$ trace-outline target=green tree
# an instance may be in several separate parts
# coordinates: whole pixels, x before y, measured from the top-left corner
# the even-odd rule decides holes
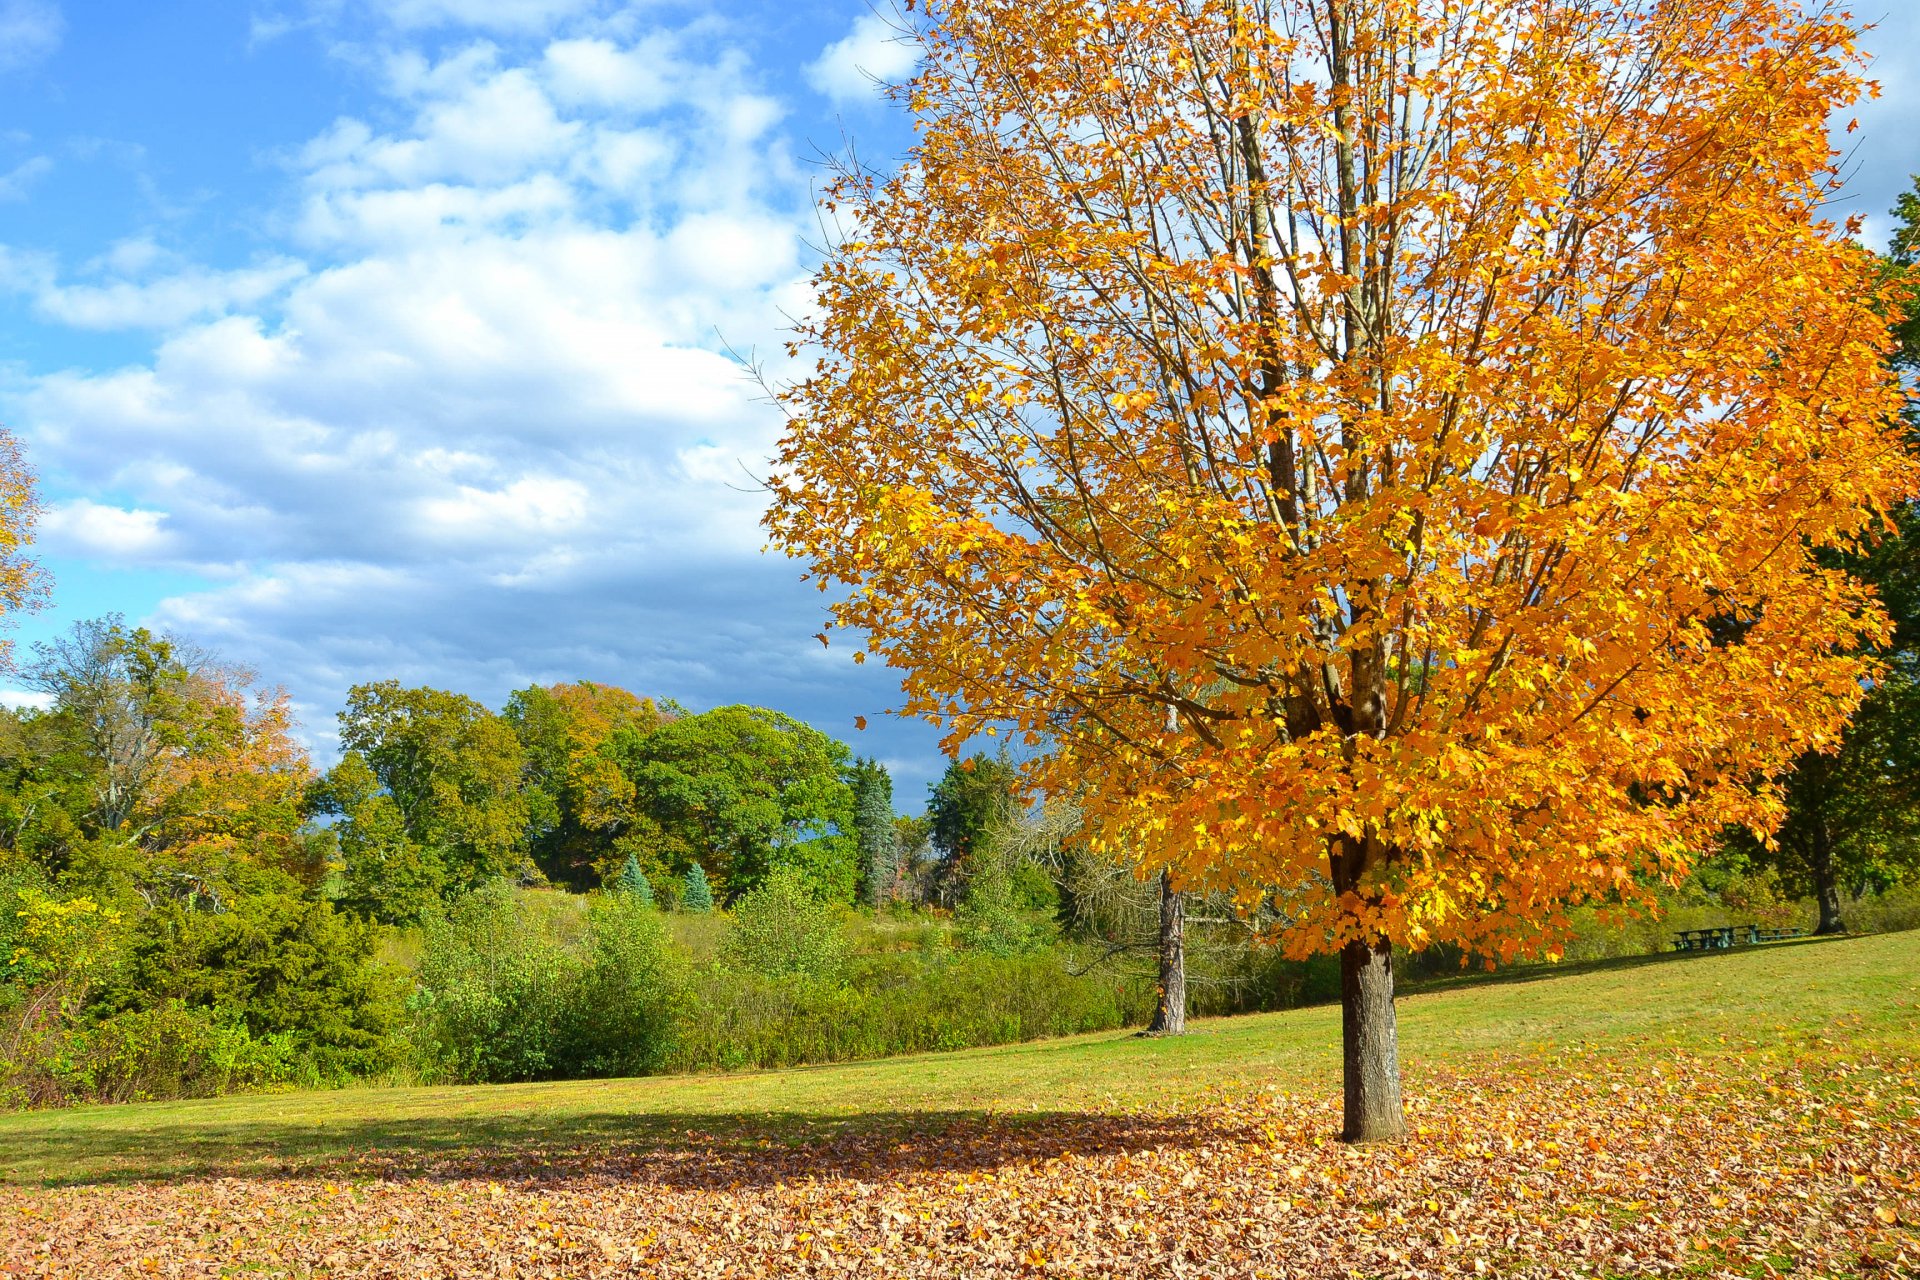
[[[637,857],[630,852],[626,857],[619,871],[609,882],[609,887],[619,894],[628,897],[637,905],[655,906],[655,898],[650,881],[641,870]]]
[[[267,874],[211,911],[180,902],[162,902],[132,924],[124,958],[92,1003],[95,1016],[163,1009],[171,1000],[237,1021],[256,1039],[282,1038],[327,1075],[367,1072],[389,1062],[393,1048],[389,1038],[398,1009],[396,994],[375,964],[373,936],[366,926],[335,913],[328,902],[303,896],[293,881]]]
[[[436,876],[444,890],[468,889],[527,869],[528,805],[522,790],[524,752],[509,723],[465,695],[385,681],[353,687],[340,718],[343,759],[317,794],[321,810],[340,814],[343,851],[358,846],[366,851],[363,896],[370,900],[414,902]],[[406,883],[389,890],[371,882],[375,867],[391,867]]]
[[[854,826],[860,854],[863,897],[869,905],[877,908],[889,900],[896,884],[900,855],[893,805],[891,776],[881,764],[869,759],[855,760],[848,775],[854,796]]]
[[[939,899],[950,904],[957,900],[972,869],[973,856],[983,848],[992,830],[1010,820],[1016,809],[1017,770],[1007,757],[978,753],[966,759],[953,761],[931,791],[927,813],[931,846],[940,859],[936,893]]]
[[[755,886],[777,865],[795,866],[818,895],[829,901],[852,902],[857,884],[859,855],[854,836],[854,797],[846,778],[849,754],[845,745],[785,715],[761,708],[730,706],[669,722],[647,733],[616,731],[607,749],[634,784],[636,818],[629,839],[645,861],[673,870],[699,863],[730,901]]]
[[[527,688],[514,693],[502,714],[523,748],[529,822],[529,850],[534,861],[549,879],[582,890],[619,866],[618,838],[633,822],[633,785],[605,749],[614,733],[624,730],[644,732],[677,715],[677,708],[663,707],[615,686],[585,681]]]
[[[714,904],[710,886],[703,868],[699,862],[692,862],[685,872],[681,901],[684,911],[695,914],[704,914],[712,911]]]
[[[849,944],[835,907],[816,898],[808,882],[794,866],[775,867],[763,883],[741,897],[734,908],[731,928],[725,946],[725,955],[740,966],[769,977],[801,977],[829,980],[843,972]]]

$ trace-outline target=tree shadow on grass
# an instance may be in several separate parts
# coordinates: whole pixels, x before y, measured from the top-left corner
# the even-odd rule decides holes
[[[816,1178],[885,1179],[929,1173],[965,1174],[1054,1159],[1193,1146],[1233,1139],[1240,1127],[1221,1115],[943,1110],[834,1116],[782,1113],[691,1115],[592,1113],[564,1116],[330,1121],[324,1124],[250,1123],[225,1130],[179,1123],[106,1133],[18,1132],[0,1133],[0,1176],[11,1182],[53,1187],[212,1179],[371,1181],[388,1179],[485,1180],[526,1187],[641,1181],[682,1189],[722,1189]]]

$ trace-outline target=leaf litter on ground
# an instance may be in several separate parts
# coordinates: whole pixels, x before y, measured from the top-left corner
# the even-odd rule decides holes
[[[0,1191],[0,1273],[91,1280],[107,1276],[498,1277],[585,1280],[630,1276],[1251,1277],[1840,1277],[1920,1275],[1920,1060],[1837,1044],[1795,1054],[1683,1051],[1623,1057],[1576,1052],[1421,1070],[1410,1078],[1410,1139],[1402,1145],[1351,1148],[1338,1143],[1336,1099],[1220,1091],[1199,1105],[1080,1114],[974,1116],[840,1130],[810,1143],[690,1128],[669,1141],[426,1153],[379,1149],[264,1174]]]

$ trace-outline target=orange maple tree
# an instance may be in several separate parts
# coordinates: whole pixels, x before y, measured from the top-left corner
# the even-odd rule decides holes
[[[203,873],[232,861],[280,868],[311,882],[320,878],[319,846],[303,838],[306,793],[315,776],[285,689],[258,687],[252,672],[209,662],[179,672],[175,686],[167,691],[156,739],[156,757],[140,803],[128,825],[154,869],[166,863]]]
[[[1780,815],[1770,776],[1799,752],[1832,744],[1860,691],[1859,643],[1885,625],[1871,594],[1813,554],[1869,535],[1914,476],[1886,424],[1894,410],[1871,262],[1820,209],[1836,182],[1825,119],[1864,87],[1849,21],[1783,0],[932,0],[917,31],[922,70],[900,93],[918,117],[918,142],[890,180],[849,167],[828,199],[840,222],[795,345],[819,363],[784,399],[789,415],[767,520],[778,545],[811,561],[842,625],[905,673],[906,711],[949,723],[952,742],[1008,724],[1040,746],[1033,782],[1080,795],[1092,834],[1175,879],[1277,907],[1291,952],[1342,955],[1347,1138],[1402,1133],[1391,953],[1445,942],[1491,958],[1552,951],[1571,904],[1641,902],[1728,823],[1767,829]]]

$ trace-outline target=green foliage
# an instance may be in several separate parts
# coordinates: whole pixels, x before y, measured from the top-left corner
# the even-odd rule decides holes
[[[713,896],[703,867],[696,862],[689,865],[684,877],[681,895],[681,908],[686,912],[700,914],[711,912],[714,906]]]
[[[976,850],[973,875],[968,879],[964,898],[953,914],[960,940],[969,948],[1000,956],[1015,955],[1046,948],[1058,934],[1048,913],[1029,905],[1035,897],[1042,897],[1046,880],[1027,865],[1011,866],[1006,858],[993,856],[988,852]]]
[[[446,872],[435,849],[416,843],[395,800],[384,792],[364,756],[348,752],[322,782],[316,806],[343,816],[333,829],[342,861],[341,904],[352,911],[382,923],[414,924],[439,906],[446,883]]]
[[[854,835],[854,797],[845,777],[849,755],[845,745],[787,716],[761,708],[731,706],[673,721],[644,734],[628,728],[615,733],[606,748],[634,785],[637,816],[630,836],[647,857],[670,870],[700,862],[730,901],[756,886],[779,864],[798,868],[819,896],[844,903],[854,900],[860,858]]]
[[[725,949],[727,960],[740,967],[769,978],[797,977],[830,982],[842,975],[847,955],[847,941],[837,908],[814,897],[806,880],[794,867],[776,867],[762,884],[741,897],[735,905]]]
[[[594,908],[585,937],[566,937],[553,913],[538,911],[506,883],[497,880],[460,898],[443,917],[428,923],[413,1006],[425,1071],[448,1079],[483,1082],[540,1080],[655,1070],[670,1050],[678,986],[659,915],[616,895]]]
[[[854,826],[860,857],[862,896],[869,906],[879,907],[894,897],[900,854],[895,828],[891,777],[883,766],[869,758],[855,761],[849,772],[849,782],[854,795]]]
[[[280,1044],[317,1075],[341,1079],[378,1070],[391,1062],[397,994],[373,963],[373,932],[365,925],[336,913],[328,902],[264,888],[234,898],[218,913],[167,902],[144,914],[127,930],[123,960],[91,1001],[98,1017],[159,1009],[172,1004],[206,1012],[215,1022],[242,1028],[254,1040]]]
[[[401,882],[390,890],[366,873],[357,899],[412,911],[437,872],[448,890],[472,888],[493,878],[518,874],[527,863],[528,809],[521,787],[524,755],[510,725],[474,700],[458,694],[385,682],[355,686],[340,717],[343,759],[317,795],[319,809],[341,815],[341,848],[365,848],[364,869],[392,869]]]
[[[1040,1037],[1109,1030],[1142,1022],[1152,1008],[1153,986],[1136,973],[1116,970],[1077,973],[1070,954],[1061,949],[1004,957],[982,953],[938,951],[859,956],[845,983],[783,980],[734,967],[710,969],[694,975],[692,1011],[669,1065],[674,1070],[774,1068],[1017,1042]]]
[[[650,882],[642,872],[637,857],[630,852],[617,873],[607,885],[613,892],[630,897],[635,904],[650,907],[655,906],[655,896]]]
[[[1893,268],[1905,276],[1910,284],[1920,285],[1913,275],[1920,266],[1920,176],[1915,176],[1911,188],[1898,197],[1892,213],[1896,223],[1887,258]],[[1920,303],[1909,297],[1904,315],[1894,324],[1894,335],[1898,345],[1895,357],[1896,367],[1908,372],[1920,372]]]
[[[672,949],[661,914],[640,901],[635,894],[596,903],[591,911],[585,950],[587,965],[574,1012],[574,1041],[561,1056],[572,1074],[591,1077],[638,1075],[661,1070],[675,1046],[684,1011],[685,978],[681,961]]]
[[[960,885],[971,873],[970,860],[982,849],[994,828],[1008,824],[1016,810],[1017,770],[1006,756],[991,757],[982,753],[951,763],[930,794],[927,814],[931,847],[942,860],[939,893],[943,900],[952,901]]]
[[[643,733],[681,712],[671,704],[664,708],[616,687],[586,682],[525,688],[512,694],[502,714],[519,741],[524,755],[529,850],[535,862],[550,880],[585,890],[609,862],[618,865],[618,833],[632,822],[633,787],[605,750],[613,734],[623,730]]]

